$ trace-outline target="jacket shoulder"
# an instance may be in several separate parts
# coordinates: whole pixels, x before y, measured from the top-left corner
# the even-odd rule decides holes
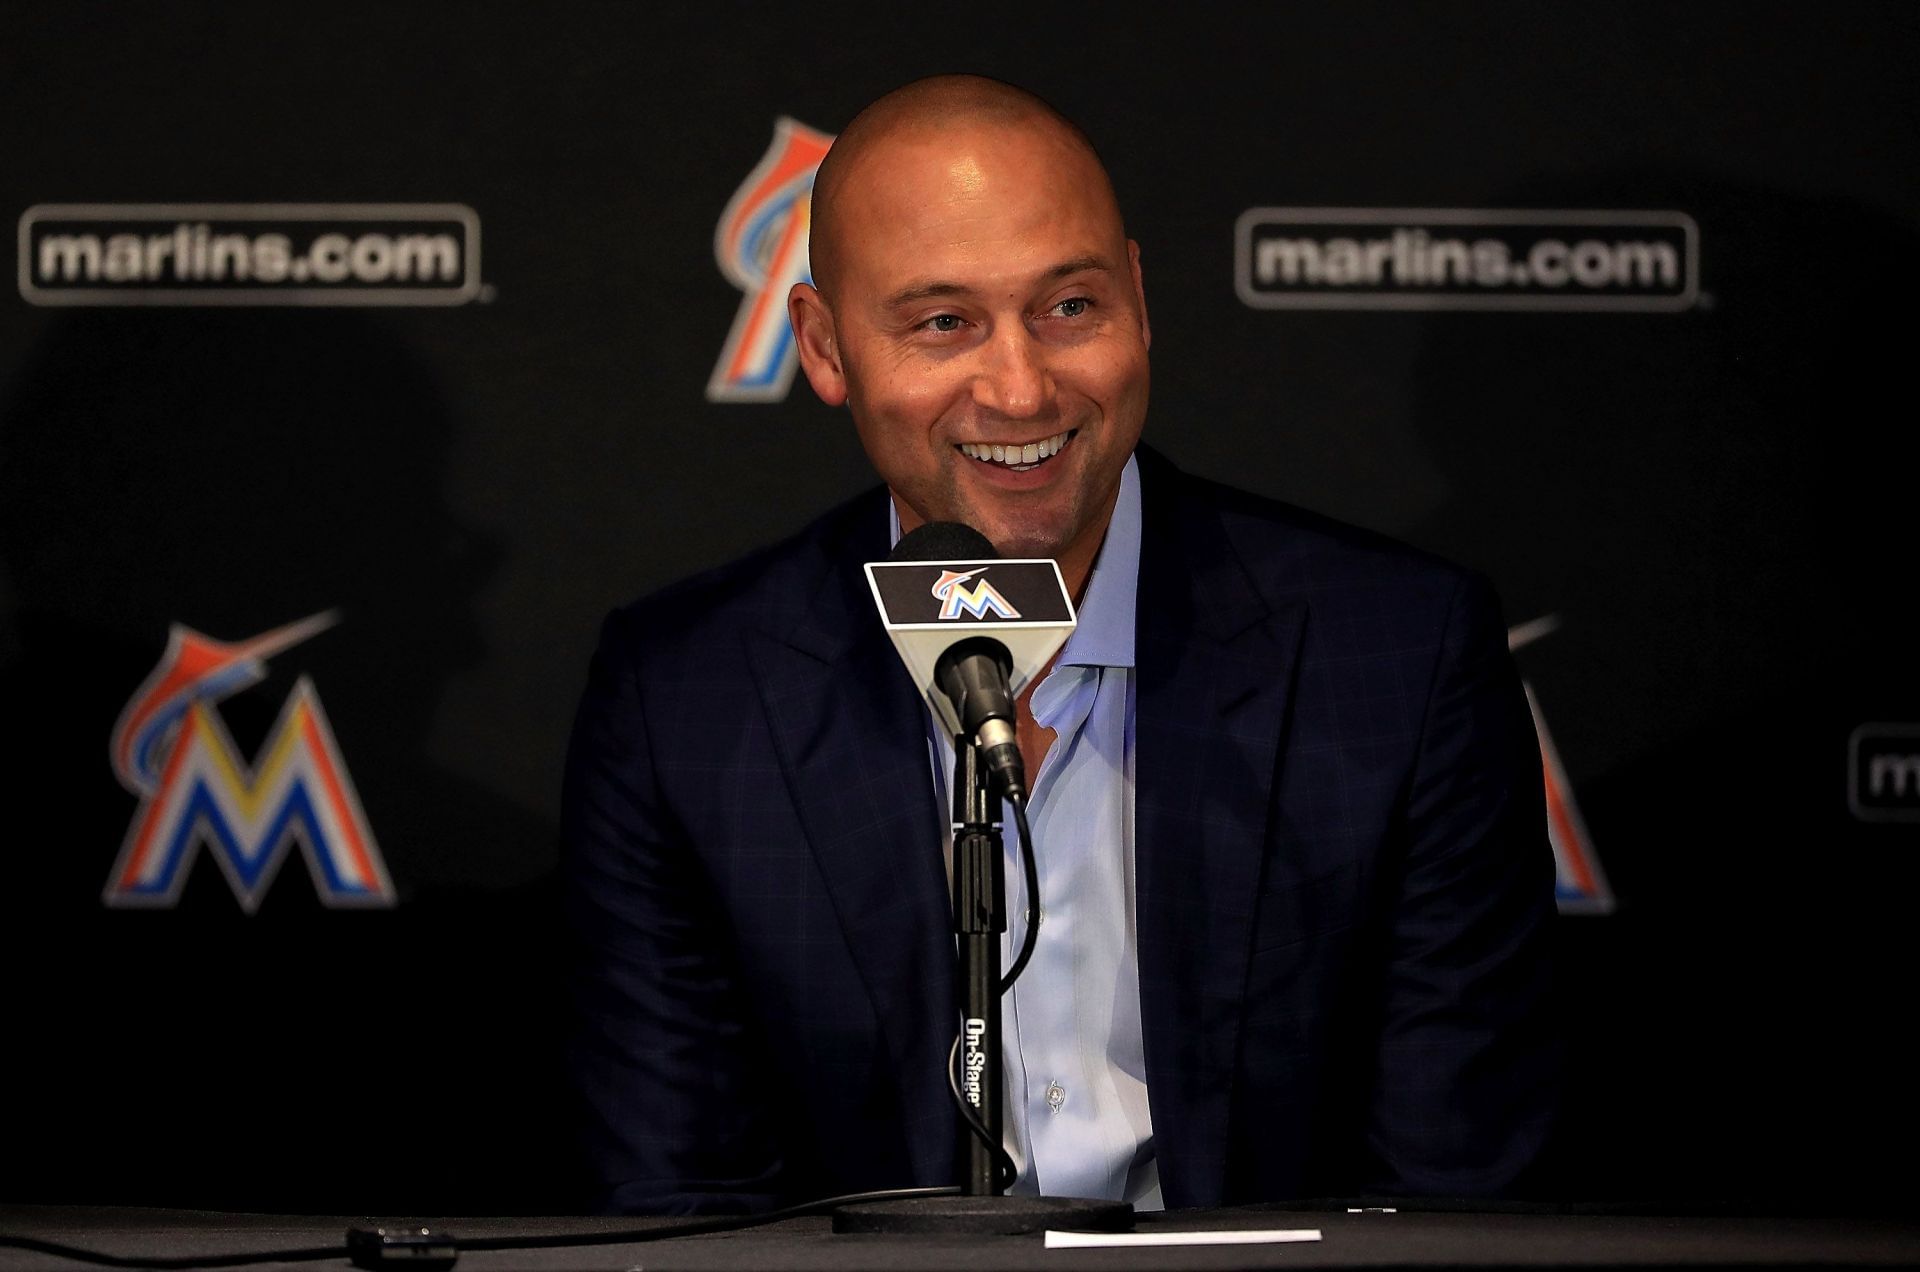
[[[1470,569],[1400,540],[1276,499],[1170,469],[1164,475],[1182,506],[1184,524],[1216,524],[1227,545],[1262,593],[1273,603],[1308,598],[1323,606],[1343,599],[1378,604],[1383,590],[1411,601],[1422,596],[1452,597],[1463,589],[1485,591],[1486,581]]]
[[[858,574],[857,561],[883,559],[886,551],[884,488],[876,486],[835,507],[794,534],[727,563],[694,574],[623,605],[609,615],[602,633],[602,653],[617,645],[630,655],[656,659],[678,653],[701,659],[736,646],[741,633],[751,630],[790,629],[804,611],[810,611],[826,589],[844,590]]]

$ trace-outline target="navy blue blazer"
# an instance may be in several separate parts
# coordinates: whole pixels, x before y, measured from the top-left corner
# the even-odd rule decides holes
[[[1161,1185],[1170,1208],[1357,1193],[1490,1195],[1507,1187],[1540,1150],[1557,1099],[1558,1051],[1548,1003],[1553,879],[1536,740],[1491,591],[1478,576],[1382,538],[1189,476],[1142,450],[1143,545],[1138,593],[1136,895],[1146,1072]],[[957,1182],[956,1127],[944,1066],[957,1023],[953,942],[922,705],[880,625],[860,565],[887,556],[885,494],[877,489],[830,513],[795,538],[618,610],[607,620],[568,756],[563,822],[565,895],[576,947],[573,1067],[605,1206],[622,1210],[746,1209],[860,1189]]]

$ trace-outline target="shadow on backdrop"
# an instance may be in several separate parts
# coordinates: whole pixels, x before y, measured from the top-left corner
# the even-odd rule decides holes
[[[1561,1193],[1590,1197],[1873,1204],[1904,1184],[1879,1163],[1920,1131],[1895,1005],[1909,998],[1904,914],[1920,874],[1913,826],[1864,826],[1847,811],[1847,736],[1863,721],[1920,721],[1920,687],[1902,637],[1904,563],[1918,445],[1904,412],[1908,322],[1899,316],[1917,271],[1913,228],[1862,207],[1639,172],[1569,188],[1511,190],[1496,206],[1609,207],[1628,189],[1692,213],[1702,227],[1702,305],[1686,314],[1449,314],[1428,319],[1416,378],[1418,426],[1447,464],[1452,495],[1411,537],[1494,575],[1513,624],[1556,613],[1560,628],[1517,654],[1569,771],[1620,908],[1612,917],[1562,920],[1573,1064],[1567,1122],[1556,1154]]]
[[[561,1102],[548,885],[555,828],[437,764],[426,743],[447,677],[485,655],[473,603],[503,550],[450,509],[442,486],[456,427],[430,378],[382,321],[362,314],[156,310],[63,315],[23,365],[0,420],[0,578],[7,580],[0,703],[25,745],[8,774],[16,808],[1,914],[14,1092],[0,1192],[18,1199],[305,1211],[469,1212],[564,1209],[571,1190],[556,1133]],[[339,624],[272,659],[267,680],[219,704],[241,755],[255,756],[298,675],[311,676],[401,901],[392,911],[325,910],[301,854],[291,852],[251,917],[203,850],[173,910],[108,910],[99,899],[137,803],[108,767],[108,739],[120,711],[161,657],[172,622],[230,642],[330,609]]]

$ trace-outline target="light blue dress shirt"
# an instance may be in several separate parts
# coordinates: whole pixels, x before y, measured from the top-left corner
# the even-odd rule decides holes
[[[1135,908],[1133,807],[1135,620],[1141,525],[1138,470],[1131,458],[1123,472],[1117,503],[1077,612],[1078,625],[1029,701],[1036,721],[1056,735],[1031,785],[1029,816],[1037,847],[1041,923],[1033,959],[1003,1002],[1006,1146],[1020,1170],[1012,1192],[1129,1200],[1141,1209],[1162,1209],[1145,1081]],[[1021,918],[1029,908],[1012,818],[1006,826],[1008,933],[1002,956],[1007,966],[1025,933]],[[929,708],[929,755],[943,811],[951,808],[952,741]],[[891,514],[893,540],[899,537],[897,514]]]

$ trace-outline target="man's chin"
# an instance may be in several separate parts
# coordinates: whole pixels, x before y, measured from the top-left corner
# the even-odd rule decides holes
[[[1055,499],[1043,508],[1033,501],[1025,507],[1004,505],[997,507],[982,500],[968,500],[966,523],[977,529],[989,539],[1002,557],[1013,559],[1057,559],[1072,540],[1079,519],[1076,515],[1079,500]]]
[[[995,507],[969,492],[953,492],[960,497],[946,499],[944,510],[936,505],[925,510],[921,515],[929,521],[955,521],[975,529],[988,539],[1001,557],[1011,559],[1057,559],[1073,537],[1074,509],[1071,502],[1068,507],[1024,508]]]
[[[989,519],[982,519],[986,523],[977,525],[995,547],[1001,557],[1011,559],[1053,559],[1059,556],[1065,545],[1065,537],[1058,528],[1002,523],[995,524]]]

